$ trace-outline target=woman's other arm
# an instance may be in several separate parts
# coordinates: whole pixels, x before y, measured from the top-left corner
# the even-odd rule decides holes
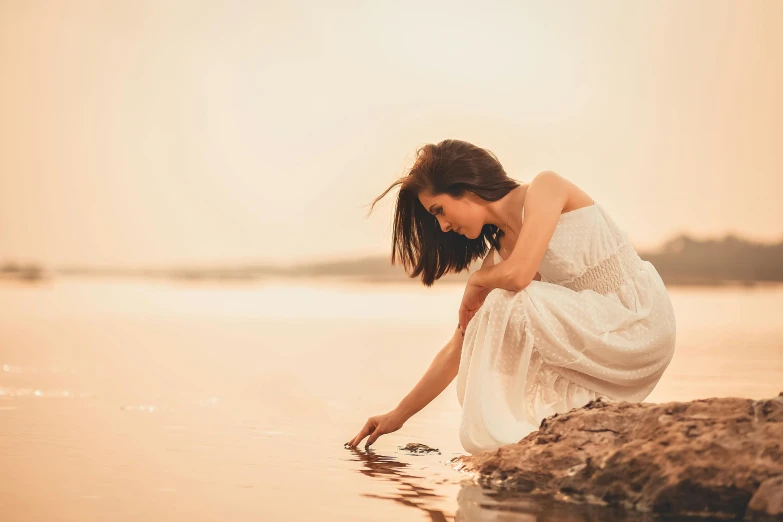
[[[568,181],[554,171],[543,171],[534,177],[527,192],[523,206],[525,218],[522,223],[516,242],[509,256],[502,262],[495,266],[479,270],[470,276],[471,284],[476,287],[499,288],[514,291],[521,291],[534,280],[563,210],[568,200]]]

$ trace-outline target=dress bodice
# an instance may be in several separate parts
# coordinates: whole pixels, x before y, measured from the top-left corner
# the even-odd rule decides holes
[[[586,206],[561,214],[544,256],[538,268],[542,281],[572,287],[576,290],[588,288],[610,291],[625,279],[624,274],[638,266],[638,256],[627,240],[627,232],[619,228],[612,218],[600,204],[594,201],[592,205]],[[500,262],[499,255],[495,252],[495,261]]]

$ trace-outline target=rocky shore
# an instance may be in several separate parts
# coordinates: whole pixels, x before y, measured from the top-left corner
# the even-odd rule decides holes
[[[783,521],[783,395],[782,391],[778,397],[763,400],[729,397],[665,403],[631,403],[600,398],[580,408],[544,419],[539,428],[517,443],[479,454],[456,457],[450,461],[455,468],[471,475],[478,484],[497,490],[513,491],[551,500],[618,507],[663,517],[711,517],[750,521]]]

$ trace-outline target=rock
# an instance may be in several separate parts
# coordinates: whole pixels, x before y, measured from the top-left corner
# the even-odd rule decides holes
[[[783,475],[768,479],[763,482],[750,500],[744,520],[750,522],[759,522],[778,519],[783,521]]]
[[[428,453],[435,452],[440,454],[440,450],[418,443],[409,443],[403,447],[398,447],[398,449],[415,453]]]
[[[511,490],[563,501],[617,506],[667,516],[708,516],[741,518],[747,514],[747,520],[783,520],[781,509],[783,470],[783,393],[776,398],[761,400],[730,397],[658,404],[615,401],[599,398],[580,408],[544,419],[538,429],[518,442],[487,452],[450,459],[454,467],[471,475],[478,484],[500,490]]]

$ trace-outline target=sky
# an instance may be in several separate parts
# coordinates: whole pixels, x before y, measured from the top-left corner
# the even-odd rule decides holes
[[[609,212],[639,250],[650,249],[683,232],[703,240],[734,234],[758,241],[783,240],[783,95],[783,3],[779,1],[652,1],[448,2],[404,1],[386,2],[90,1],[0,0],[0,261],[36,262],[48,266],[146,266],[251,262],[284,264],[390,254],[394,190],[367,216],[370,202],[411,166],[417,147],[452,137],[492,150],[513,180],[528,182],[541,170],[553,170],[574,182]]]

